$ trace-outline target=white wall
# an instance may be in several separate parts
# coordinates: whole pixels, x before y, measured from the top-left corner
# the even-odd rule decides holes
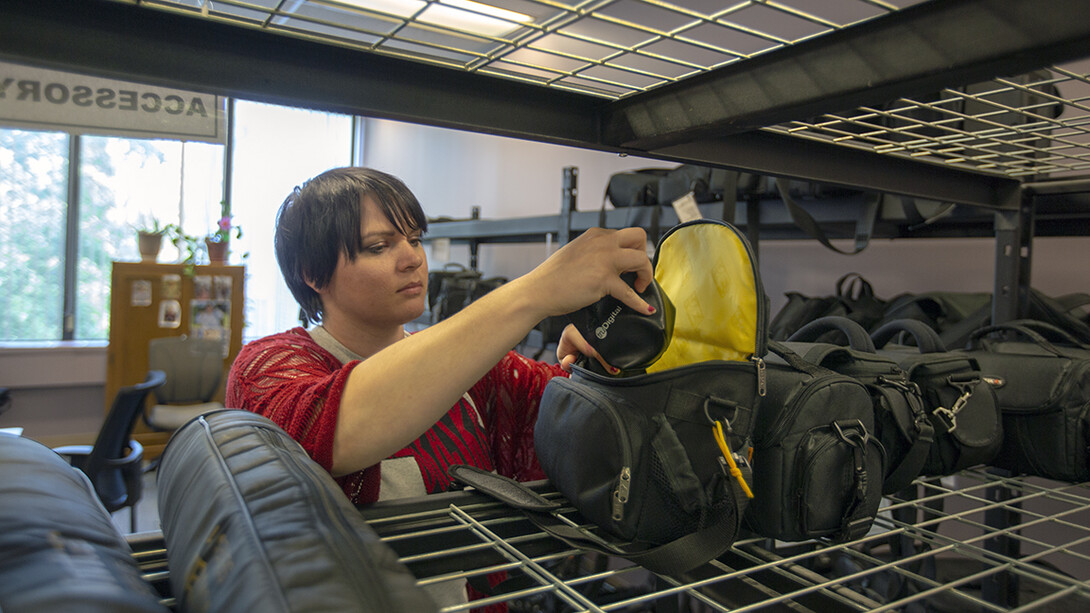
[[[563,167],[579,167],[579,210],[598,210],[610,174],[623,169],[670,165],[657,161],[388,121],[368,120],[362,163],[400,176],[417,195],[429,216],[469,217],[472,206],[479,206],[484,219],[545,215],[560,212]],[[812,241],[764,241],[760,246],[762,277],[774,311],[782,306],[784,291],[795,290],[811,295],[831,295],[836,279],[846,272],[859,272],[871,281],[878,296],[886,299],[905,291],[955,290],[991,292],[994,272],[994,241],[990,239],[920,239],[895,241],[876,241],[860,255],[843,257]],[[60,388],[20,390],[15,408],[0,418],[0,426],[25,426],[30,437],[47,438],[53,443],[91,440],[101,420],[105,371],[105,348],[88,349],[78,371],[101,373],[101,383],[82,379]],[[1050,295],[1090,290],[1090,271],[1086,265],[1090,251],[1090,237],[1037,239],[1034,243],[1032,285]],[[514,277],[526,272],[548,256],[544,242],[526,245],[485,245],[481,251],[480,268],[487,274]],[[35,368],[45,372],[72,372],[73,356],[59,350],[44,359],[38,354]],[[11,375],[27,356],[0,351],[0,375]],[[454,249],[450,260],[468,263],[468,249]],[[267,291],[251,284],[247,293]],[[10,384],[11,377],[0,376],[0,385]]]
[[[368,122],[363,163],[400,176],[418,196],[429,216],[468,217],[473,206],[480,206],[482,219],[555,214],[560,210],[563,167],[579,167],[578,210],[598,210],[610,174],[624,169],[671,165],[658,161],[374,119]],[[995,266],[994,239],[875,240],[863,253],[848,257],[834,252],[813,241],[764,241],[759,245],[762,277],[774,311],[783,305],[783,293],[792,290],[811,295],[832,295],[837,278],[848,272],[859,272],[872,283],[878,297],[889,298],[903,292],[946,291],[992,291]],[[1090,292],[1090,237],[1042,238],[1034,240],[1032,286],[1054,295],[1078,291]],[[547,256],[545,244],[519,246],[497,245],[482,247],[480,267],[486,274],[512,277],[525,273]],[[452,250],[452,260],[468,263],[468,249]]]
[[[670,164],[659,161],[514,139],[382,120],[369,120],[365,128],[366,146],[360,163],[399,176],[417,196],[429,217],[469,218],[473,206],[479,206],[482,219],[558,214],[562,198],[563,167],[578,166],[578,210],[599,210],[609,175],[622,170],[652,166],[666,167]],[[484,245],[480,252],[480,269],[488,274],[512,278],[528,271],[548,255],[544,238],[541,243],[530,245]],[[468,248],[452,249],[451,261],[468,262]],[[443,262],[429,261],[435,267]]]

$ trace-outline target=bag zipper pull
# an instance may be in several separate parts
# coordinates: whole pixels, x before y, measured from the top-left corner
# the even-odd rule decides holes
[[[621,470],[618,483],[613,493],[612,510],[613,508],[612,517],[614,521],[621,521],[623,517],[623,507],[627,502],[629,497],[631,481],[631,474],[629,466],[624,466]]]
[[[757,389],[759,397],[764,397],[767,391],[766,372],[766,364],[762,358],[754,355],[750,359],[755,362],[757,371]]]

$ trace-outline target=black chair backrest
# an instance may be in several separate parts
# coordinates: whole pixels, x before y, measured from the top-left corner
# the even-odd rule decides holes
[[[167,376],[161,371],[153,370],[148,372],[146,380],[141,383],[121,388],[118,392],[100,430],[84,466],[84,471],[100,493],[123,491],[124,483],[120,471],[116,469],[116,461],[126,457],[133,429],[137,420],[143,411],[146,398],[153,390],[163,385]]]
[[[167,375],[167,382],[155,394],[159,404],[181,404],[207,402],[214,396],[222,379],[224,366],[223,341],[216,340],[179,336],[152,339],[149,343],[149,368],[153,370],[163,370]]]

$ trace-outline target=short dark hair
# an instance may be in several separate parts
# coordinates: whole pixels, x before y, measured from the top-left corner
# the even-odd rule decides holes
[[[342,252],[352,261],[363,249],[361,230],[363,197],[370,197],[399,231],[406,235],[427,230],[427,219],[416,197],[400,179],[384,172],[362,167],[346,167],[328,170],[297,187],[285,199],[278,212],[274,242],[276,257],[285,280],[308,322],[317,323],[322,319],[323,309],[320,297],[307,281],[321,288],[329,284]]]

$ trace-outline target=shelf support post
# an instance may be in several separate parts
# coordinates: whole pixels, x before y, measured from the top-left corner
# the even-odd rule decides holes
[[[478,270],[479,260],[479,249],[480,241],[476,239],[471,239],[468,244],[470,253],[469,261],[471,270]],[[471,208],[471,220],[480,220],[480,206],[475,206]]]
[[[996,265],[992,307],[992,324],[1002,323],[1019,318],[1023,312],[1022,303],[1028,295],[1030,284],[1030,259],[1033,229],[1033,209],[1031,201],[1024,197],[1019,208],[1011,211],[1002,210],[995,213]]]
[[[560,248],[571,240],[571,223],[572,213],[576,210],[578,173],[578,167],[571,166],[563,168],[563,177],[561,210],[558,221],[557,241]]]

